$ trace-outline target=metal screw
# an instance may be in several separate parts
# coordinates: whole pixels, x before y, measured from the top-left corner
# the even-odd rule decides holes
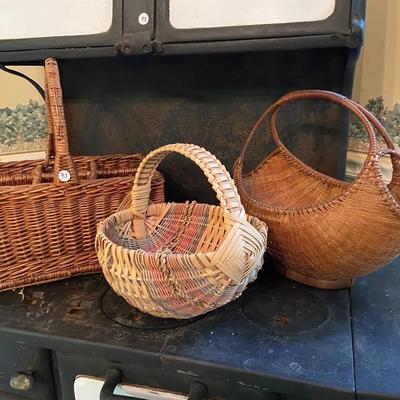
[[[151,51],[151,47],[149,45],[145,44],[145,46],[144,44],[142,48],[143,52],[144,53],[150,53]]]
[[[32,375],[24,374],[25,373],[20,373],[10,378],[10,386],[14,389],[23,391],[27,391],[31,389],[32,388],[34,383],[34,379]]]
[[[301,365],[299,363],[295,362],[291,362],[289,365],[290,368],[296,371],[300,371],[301,369]]]
[[[131,54],[132,49],[131,48],[128,44],[123,44],[121,47],[121,51],[125,54]]]
[[[138,21],[140,25],[147,25],[149,23],[150,17],[146,12],[142,12],[138,17]]]

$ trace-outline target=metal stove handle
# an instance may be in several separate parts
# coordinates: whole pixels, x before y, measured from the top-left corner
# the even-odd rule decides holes
[[[119,369],[115,368],[109,368],[106,373],[105,381],[101,390],[100,395],[100,400],[142,400],[142,399],[125,396],[121,395],[117,395],[113,394],[116,386],[122,382],[123,373]],[[208,389],[203,383],[195,381],[191,385],[188,400],[207,400]]]

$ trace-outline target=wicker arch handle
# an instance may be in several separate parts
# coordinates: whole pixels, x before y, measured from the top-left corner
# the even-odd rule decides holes
[[[54,181],[56,185],[75,184],[79,184],[79,180],[74,163],[70,154],[69,148],[68,137],[64,113],[63,98],[61,85],[58,66],[56,60],[49,58],[45,60],[46,94],[46,104],[48,115],[48,122],[49,142],[47,152],[48,161],[53,152],[52,145],[54,145]],[[69,179],[63,181],[59,175],[65,170],[69,175]]]
[[[392,139],[384,127],[381,123],[372,113],[362,106],[356,102],[350,99],[346,99],[351,103],[359,109],[367,118],[372,125],[383,139],[389,149],[396,150],[395,145]],[[285,147],[281,141],[276,125],[277,119],[277,115],[280,108],[278,108],[273,114],[271,118],[271,134],[273,138],[276,145],[281,147]],[[388,153],[391,155],[393,170],[392,183],[400,181],[400,159],[392,153]]]
[[[378,151],[378,152],[376,156],[376,160],[378,160],[386,155],[388,155],[392,156],[397,159],[400,160],[400,155],[397,151],[393,149],[388,148]]]
[[[350,100],[354,104],[365,114],[376,130],[381,136],[385,142],[389,150],[393,150],[386,153],[386,154],[390,154],[392,162],[393,172],[391,182],[391,184],[397,184],[400,180],[400,158],[396,150],[395,144],[390,136],[384,127],[378,119],[369,111],[354,101]]]
[[[320,90],[304,90],[300,91],[292,92],[283,96],[268,108],[264,112],[259,118],[249,134],[238,159],[235,164],[235,168],[238,172],[239,180],[242,175],[243,165],[243,161],[247,150],[257,130],[260,126],[270,115],[274,116],[275,112],[284,105],[293,101],[305,99],[318,99],[332,102],[341,106],[353,112],[358,118],[366,130],[370,141],[370,145],[368,155],[360,172],[359,175],[363,174],[370,164],[371,159],[375,157],[377,153],[377,142],[373,128],[368,118],[354,103],[354,102],[339,94],[332,92]],[[287,151],[289,151],[281,141],[276,131],[271,132],[275,142],[279,146]]]
[[[202,147],[191,144],[179,144],[172,144],[161,147],[149,153],[142,161],[138,168],[131,193],[132,204],[131,208],[138,217],[145,217],[149,203],[149,199],[151,188],[151,181],[156,170],[161,161],[170,153],[178,153],[193,161],[202,170],[215,191],[222,208],[228,213],[237,218],[245,219],[245,212],[243,207],[236,187],[233,180],[228,172],[216,157]]]
[[[397,179],[396,181],[394,176],[395,172],[395,165],[394,161],[395,161],[400,164],[400,155],[396,150],[389,148],[379,150],[376,156],[375,160],[379,162],[381,158],[387,155],[390,155],[392,161],[393,169],[392,180],[390,184],[388,186],[389,190],[391,187],[399,185]],[[400,204],[396,201],[398,205]],[[400,209],[400,207],[397,208]]]

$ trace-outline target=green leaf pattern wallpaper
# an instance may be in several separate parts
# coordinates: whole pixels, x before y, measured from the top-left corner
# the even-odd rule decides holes
[[[391,110],[385,105],[383,97],[381,96],[369,100],[365,107],[368,110],[373,113],[385,128],[395,143],[398,149],[400,149],[400,104],[397,102]],[[365,129],[358,119],[354,118],[351,122],[350,129],[349,143],[348,147],[350,151],[358,151],[367,152],[369,144],[366,134]]]
[[[0,161],[12,161],[44,158],[45,150],[47,142],[47,123],[46,108],[43,100],[37,90],[25,80],[20,77],[0,71]],[[44,88],[44,71],[43,67],[37,66],[12,66],[11,68],[23,73],[31,78]]]
[[[28,104],[24,105],[18,104],[15,109],[6,108],[0,109],[0,153],[4,153],[16,151],[37,150],[41,150],[44,148],[47,136],[47,126],[45,105],[39,103],[35,100],[30,99]]]

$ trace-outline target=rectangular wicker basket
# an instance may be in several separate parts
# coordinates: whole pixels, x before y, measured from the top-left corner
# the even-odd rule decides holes
[[[46,160],[0,163],[0,291],[67,278],[77,275],[100,272],[94,245],[97,222],[115,212],[131,187],[135,173],[142,159],[142,155],[81,156],[72,158],[69,152],[67,133],[64,115],[62,94],[57,63],[52,59],[46,59],[45,64],[46,88],[45,92],[48,117],[49,141]],[[164,183],[162,175],[158,173],[152,187],[151,201],[156,202],[164,202]]]

